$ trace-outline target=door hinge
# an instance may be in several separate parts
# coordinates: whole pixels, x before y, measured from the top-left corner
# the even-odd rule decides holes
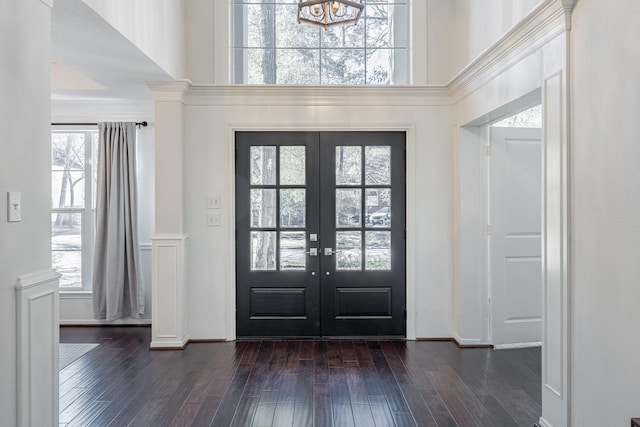
[[[488,302],[486,308],[486,314],[489,315],[491,314],[492,305],[491,304],[491,300],[489,297]]]
[[[492,146],[488,145],[490,146],[485,146],[485,153],[487,156],[491,156],[492,152]]]
[[[407,318],[407,310],[406,308],[402,311],[404,311],[404,319],[406,322]]]
[[[491,236],[492,234],[492,226],[489,224],[486,225],[486,229],[485,231],[487,236]]]

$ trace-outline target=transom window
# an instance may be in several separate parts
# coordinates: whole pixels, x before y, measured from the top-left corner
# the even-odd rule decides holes
[[[406,0],[367,0],[362,17],[358,24],[324,29],[297,23],[297,0],[234,0],[233,20],[234,66],[234,84],[332,85],[380,85],[407,84],[408,64],[407,43],[409,26]]]

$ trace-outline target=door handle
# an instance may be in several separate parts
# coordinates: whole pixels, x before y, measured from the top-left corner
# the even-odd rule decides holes
[[[318,248],[310,248],[309,251],[306,251],[305,254],[307,254],[311,256],[318,256]]]
[[[331,256],[337,253],[341,253],[343,251],[339,250],[334,250],[331,248],[324,248],[324,255],[327,256]]]

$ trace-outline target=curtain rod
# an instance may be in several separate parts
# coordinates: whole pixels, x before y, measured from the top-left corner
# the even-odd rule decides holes
[[[52,126],[97,126],[97,123],[51,123]],[[135,122],[136,126],[147,127],[148,125],[147,121],[142,121],[144,122]]]

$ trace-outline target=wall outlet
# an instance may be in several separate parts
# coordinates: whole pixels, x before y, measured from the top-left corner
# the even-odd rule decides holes
[[[21,221],[21,192],[7,192],[7,222],[17,222]]]
[[[207,216],[207,226],[220,226],[221,224],[221,214],[218,212],[214,213],[208,213]]]

